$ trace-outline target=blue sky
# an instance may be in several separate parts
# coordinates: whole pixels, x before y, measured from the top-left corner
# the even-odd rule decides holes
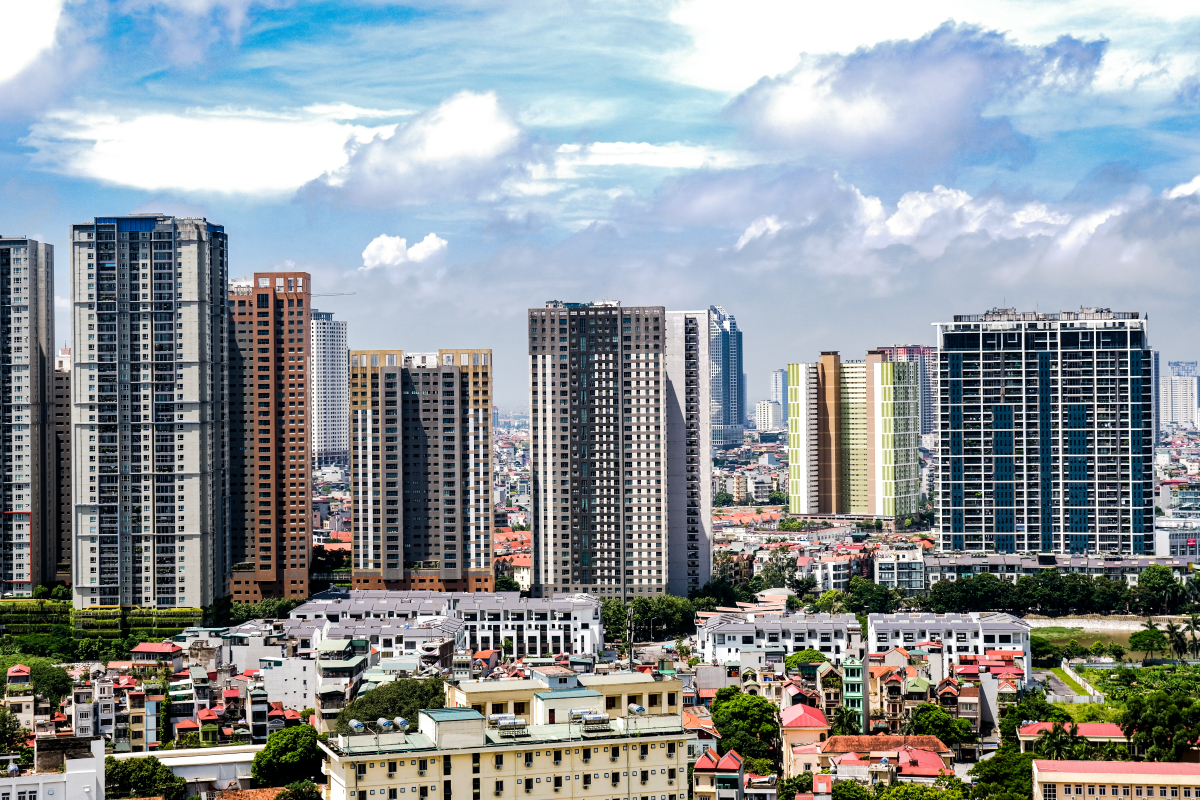
[[[836,348],[849,358],[882,343],[931,342],[931,322],[1000,305],[1054,310],[1096,305],[1150,313],[1152,342],[1169,360],[1196,358],[1197,255],[1200,251],[1200,17],[1178,2],[777,2],[773,0],[642,2],[306,2],[282,0],[44,0],[0,5],[0,27],[24,32],[0,68],[0,230],[64,245],[69,223],[131,210],[200,214],[227,227],[235,276],[281,268],[310,270],[317,292],[342,293],[316,302],[350,321],[351,347],[494,347],[501,405],[524,405],[523,311],[548,299],[604,299],[687,308],[724,305],[744,327],[751,400],[766,396],[768,370]],[[57,339],[69,335],[62,296]]]

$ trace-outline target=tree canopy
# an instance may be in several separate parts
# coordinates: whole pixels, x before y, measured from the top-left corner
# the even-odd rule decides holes
[[[725,687],[717,692],[712,705],[712,721],[721,736],[719,751],[723,754],[734,749],[745,758],[768,758],[777,768],[780,763],[780,732],[777,707],[764,697],[741,693],[737,687]]]
[[[785,665],[787,669],[799,669],[801,664],[814,663],[822,663],[829,660],[827,656],[812,648],[808,648],[785,656]]]
[[[1017,728],[1023,721],[1044,722],[1072,722],[1071,716],[1065,711],[1047,702],[1043,693],[1034,691],[1026,694],[1020,702],[1009,707],[1000,722],[1000,731],[1003,742],[1016,745],[1017,741]]]
[[[922,703],[912,710],[905,724],[904,732],[909,735],[926,735],[935,736],[949,747],[972,742],[976,739],[970,723],[965,719],[951,717],[943,710],[936,705],[928,703]]]
[[[495,575],[493,586],[495,592],[520,592],[520,584],[512,577],[505,574]]]
[[[320,774],[322,755],[317,743],[318,737],[316,729],[308,725],[297,725],[270,733],[264,748],[255,755],[252,765],[252,774],[259,787],[287,786],[296,782],[313,778]]]
[[[1138,702],[1127,703],[1118,723],[1134,748],[1143,753],[1145,758],[1154,761],[1180,761],[1200,740],[1200,702],[1188,693],[1182,692],[1170,693],[1159,690],[1143,695]]]
[[[171,769],[153,756],[120,760],[108,756],[105,760],[105,795],[113,797],[150,797],[161,796],[166,800],[184,800],[188,791],[185,778],[175,776]]]
[[[369,723],[381,717],[390,719],[399,716],[408,719],[415,725],[418,711],[422,709],[443,708],[445,703],[444,683],[437,678],[420,680],[408,678],[382,685],[361,695],[342,710],[336,719],[336,733],[341,734],[350,734],[349,721],[354,718]]]
[[[975,782],[970,793],[971,800],[1028,800],[1032,795],[1032,762],[1039,757],[1034,753],[1021,753],[1015,745],[1005,744],[996,751],[992,758],[977,762],[968,772]]]

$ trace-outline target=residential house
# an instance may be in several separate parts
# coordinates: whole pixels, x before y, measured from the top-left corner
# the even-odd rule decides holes
[[[781,732],[784,763],[784,777],[789,779],[805,772],[812,771],[813,760],[811,756],[818,750],[812,748],[828,739],[829,725],[825,713],[820,709],[797,703],[781,711]]]

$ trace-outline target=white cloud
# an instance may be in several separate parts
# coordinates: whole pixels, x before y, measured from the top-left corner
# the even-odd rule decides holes
[[[1033,4],[1020,0],[926,0],[912,5],[876,0],[848,0],[838,3],[798,3],[793,0],[742,0],[736,4],[720,0],[678,0],[669,17],[690,36],[690,47],[668,54],[669,70],[681,82],[725,92],[739,92],[764,76],[778,75],[792,69],[802,54],[848,53],[884,42],[919,37],[949,20],[1009,32],[1014,41],[1030,44],[1056,40],[1065,30],[1080,38],[1114,37],[1114,50],[1121,54],[1113,83],[1158,61],[1174,47],[1186,55],[1190,48],[1186,38],[1176,36],[1178,22],[1196,14],[1193,6],[1172,0],[1150,2],[1073,0]]]
[[[994,101],[1019,99],[1035,91],[1076,91],[1090,84],[1105,48],[1104,41],[1088,43],[1062,36],[1048,47],[1028,48],[1015,45],[1002,34],[949,23],[914,41],[890,41],[843,56],[805,56],[793,70],[774,78],[764,78],[734,101],[730,110],[762,145],[808,153],[887,161],[897,168],[897,155],[906,168],[918,171],[962,158],[1019,161],[1028,157],[1029,143],[1006,118],[988,112]]]
[[[365,126],[338,121],[324,111],[269,112],[253,109],[210,108],[192,109],[182,113],[149,111],[124,115],[99,110],[71,109],[51,112],[33,126],[24,143],[35,148],[34,165],[63,174],[143,189],[228,194],[289,194],[316,177],[347,163],[347,145],[391,134],[395,125]]]
[[[38,0],[34,2],[19,2],[13,0],[0,4],[0,29],[9,32],[5,37],[4,56],[0,61],[0,83],[7,81],[20,73],[54,45],[63,5],[62,0]]]
[[[724,169],[748,165],[757,160],[748,154],[699,145],[689,145],[678,142],[657,145],[644,142],[597,142],[588,145],[568,144],[560,145],[556,151],[555,164],[557,177],[574,177],[578,167],[637,166],[670,169]]]
[[[405,238],[382,234],[370,242],[362,253],[364,269],[373,269],[379,267],[395,267],[410,263],[422,263],[444,252],[449,242],[430,232],[423,240],[409,247]]]
[[[224,35],[237,44],[253,10],[281,8],[292,5],[292,0],[123,0],[119,8],[130,16],[148,15],[157,29],[157,44],[164,45],[171,60],[179,64],[189,64],[201,61],[210,47]]]
[[[502,107],[494,93],[461,92],[402,126],[354,147],[347,162],[310,183],[305,189],[307,196],[326,196],[349,204],[388,205],[447,200],[487,200],[502,194],[507,183],[526,180],[536,158],[521,128]]]
[[[758,218],[748,226],[734,246],[735,250],[741,251],[749,242],[765,236],[770,237],[789,226],[780,222],[775,215]]]

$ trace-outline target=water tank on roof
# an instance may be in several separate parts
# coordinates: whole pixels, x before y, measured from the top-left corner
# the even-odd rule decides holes
[[[361,722],[356,719],[350,719],[349,726],[353,734],[354,733],[364,733],[365,727]]]
[[[377,719],[377,725],[382,732],[391,732],[393,728],[393,724],[391,720],[382,717]]]
[[[644,716],[646,713],[645,708],[635,703],[631,703],[628,707],[629,714],[637,716]]]
[[[406,732],[409,727],[409,721],[402,717],[396,716],[392,721],[397,731],[402,732]]]

